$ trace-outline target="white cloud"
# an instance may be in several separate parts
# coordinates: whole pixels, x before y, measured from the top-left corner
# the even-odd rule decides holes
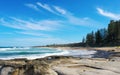
[[[54,8],[50,8],[53,6],[51,6],[47,4],[42,4],[39,2],[37,2],[38,5],[47,10],[51,12],[56,14],[56,13],[58,14],[61,13],[61,17],[63,17],[63,19],[55,20],[46,20],[48,19],[40,20],[25,20],[13,17],[7,18],[3,19],[5,18],[1,18],[0,20],[0,24],[5,26],[17,29],[26,30],[35,30],[50,31],[59,29],[60,26],[67,25],[77,25],[81,26],[96,27],[100,27],[101,24],[98,22],[92,19],[84,17],[84,18],[77,17],[72,14],[74,13],[71,13],[71,12],[64,9],[58,6],[54,6],[52,7]],[[31,4],[28,4],[28,6],[30,6],[36,9],[36,4],[35,6]],[[98,9],[103,15],[104,11],[102,9],[98,8]],[[57,14],[58,17],[59,19],[59,17]]]
[[[93,27],[97,28],[101,27],[102,24],[92,19],[87,17],[81,18],[71,15],[67,15],[68,23],[73,24],[71,25],[76,25],[89,27]]]
[[[106,11],[100,8],[97,8],[97,10],[99,13],[100,14],[104,16],[109,17],[109,18],[117,20],[120,19],[120,14],[117,14]]]
[[[74,13],[72,13],[69,11],[65,10],[65,9],[58,6],[51,5],[45,4],[43,4],[39,2],[35,3],[44,9],[58,16],[59,18],[59,16],[64,17],[62,18],[67,20],[60,20],[64,23],[62,24],[68,24],[68,23],[72,25],[78,25],[82,26],[95,27],[100,27],[101,24],[98,22],[90,18],[85,19],[87,18],[86,17],[82,18],[74,16]]]
[[[15,45],[22,46],[20,45],[24,46],[27,45],[27,46],[31,45],[31,43],[34,45],[46,44],[59,43],[67,43],[69,42],[62,39],[53,37],[52,37],[46,34],[37,32],[38,31],[47,31],[47,33],[50,31],[56,30],[60,28],[60,26],[67,25],[66,31],[68,29],[69,25],[88,26],[86,27],[99,27],[101,24],[98,22],[88,17],[83,17],[83,18],[75,16],[73,12],[72,14],[70,11],[65,10],[65,9],[58,6],[54,6],[54,5],[51,6],[47,4],[41,4],[40,2],[36,2],[38,3],[34,5],[35,4],[29,4],[25,5],[33,9],[38,11],[39,10],[40,10],[39,6],[48,11],[58,16],[57,18],[59,19],[55,20],[46,19],[40,20],[26,20],[13,17],[7,18],[1,18],[0,21],[0,25],[2,25],[8,27],[22,30],[22,32],[16,32],[16,33],[28,35],[37,36],[44,36],[44,38],[17,38],[13,38],[12,41],[10,40],[11,41],[7,40],[9,41],[8,45]],[[100,9],[96,9],[103,15],[104,15],[105,17],[108,12],[106,12],[103,10],[99,8]],[[116,15],[111,13],[110,12],[107,16],[108,17],[112,15],[112,18],[116,18]],[[1,43],[4,43],[4,41],[2,42],[1,40]],[[60,18],[58,17],[62,17],[62,19]]]
[[[59,13],[63,14],[63,15],[67,13],[66,10],[63,9],[57,6],[54,6],[54,7]]]
[[[57,6],[54,6],[54,7],[58,12],[62,14],[62,18],[63,17],[67,19],[66,22],[64,20],[65,23],[73,25],[85,26],[92,27],[97,27],[95,28],[103,27],[101,26],[102,24],[88,17],[84,17],[82,18],[74,16],[72,12],[71,14],[71,12]]]
[[[60,24],[61,26],[61,21],[55,20],[45,20],[35,21],[37,20],[28,21],[16,18],[12,17],[11,18],[3,19],[4,18],[0,19],[0,24],[5,26],[17,29],[26,30],[38,30],[47,31],[56,30],[59,26]]]
[[[55,9],[57,11],[63,15],[61,16],[67,19],[66,22],[73,25],[85,26],[92,27],[97,27],[97,28],[101,27],[102,24],[90,18],[86,17],[82,18],[74,16],[72,12],[71,14],[71,12],[64,9],[58,6],[53,6]]]
[[[52,13],[57,14],[48,4],[43,4],[39,2],[36,3],[36,4],[46,10]]]
[[[30,4],[25,4],[25,6],[26,6],[33,9],[37,11],[40,11],[38,7],[36,6],[38,5]]]

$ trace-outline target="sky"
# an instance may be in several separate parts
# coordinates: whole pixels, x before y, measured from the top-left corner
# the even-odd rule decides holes
[[[86,36],[86,34],[92,31],[96,31],[97,29],[106,28],[107,28],[108,24],[110,21],[111,20],[119,20],[120,18],[120,0],[74,0],[0,0],[0,46],[35,46],[51,44],[61,44],[68,43],[81,42],[82,38]]]

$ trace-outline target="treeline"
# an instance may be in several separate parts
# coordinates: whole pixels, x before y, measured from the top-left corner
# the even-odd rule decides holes
[[[85,43],[87,47],[88,46],[116,46],[120,45],[120,20],[118,21],[111,20],[109,24],[108,23],[108,28],[107,29],[103,28],[105,29],[100,29],[95,32],[91,31],[93,32],[87,34],[86,37],[87,38],[83,38],[82,43]]]
[[[41,47],[81,47],[79,46],[83,47],[84,46],[85,48],[86,44],[84,43],[80,43],[82,42],[78,43],[74,43],[64,44],[55,44],[43,46]]]
[[[91,31],[93,32],[87,34],[85,38],[83,38],[82,42],[76,43],[63,44],[59,44],[45,45],[48,47],[52,47],[50,46],[55,47],[67,47],[65,46],[70,47],[96,47],[111,46],[120,46],[120,20],[118,21],[111,20],[110,23],[109,23],[107,28],[100,29],[95,32]]]

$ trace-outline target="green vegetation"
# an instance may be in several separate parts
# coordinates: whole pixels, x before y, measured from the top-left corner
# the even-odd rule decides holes
[[[86,42],[85,43],[90,46],[119,46],[120,44],[120,20],[118,21],[111,20],[109,24],[108,23],[108,27],[109,28],[105,29],[106,28],[98,30],[95,32],[95,35],[93,31],[92,32],[87,34],[86,38]]]
[[[83,42],[77,43],[63,44],[59,44],[47,45],[47,47],[52,46],[54,47],[59,46],[64,47],[66,46],[69,47],[67,46],[72,47],[81,47],[79,46],[84,47],[88,46],[95,47],[110,46],[120,46],[120,20],[118,21],[111,20],[109,24],[108,25],[107,29],[103,28],[104,29],[100,29],[95,32],[91,31],[93,32],[87,34],[85,39],[84,37],[82,41]]]

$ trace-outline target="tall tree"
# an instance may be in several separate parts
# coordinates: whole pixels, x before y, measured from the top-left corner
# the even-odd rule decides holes
[[[109,43],[110,42],[114,42],[115,40],[115,33],[116,35],[115,31],[116,27],[115,29],[115,24],[114,20],[111,20],[108,26],[108,39],[107,37]]]
[[[115,29],[114,35],[115,33],[115,38],[116,42],[120,40],[120,21],[116,21],[115,24],[115,28],[114,31]]]
[[[99,29],[95,34],[95,43],[98,45],[102,43],[102,37]]]
[[[117,27],[118,29],[118,40],[120,43],[120,19]]]
[[[86,43],[89,44],[94,44],[95,41],[94,38],[95,40],[94,36],[94,32],[92,31],[91,33],[87,34],[86,39]]]
[[[108,34],[108,33],[107,29],[104,28],[99,30],[102,38],[102,43],[104,43],[102,44],[107,43],[107,39],[106,41]]]

